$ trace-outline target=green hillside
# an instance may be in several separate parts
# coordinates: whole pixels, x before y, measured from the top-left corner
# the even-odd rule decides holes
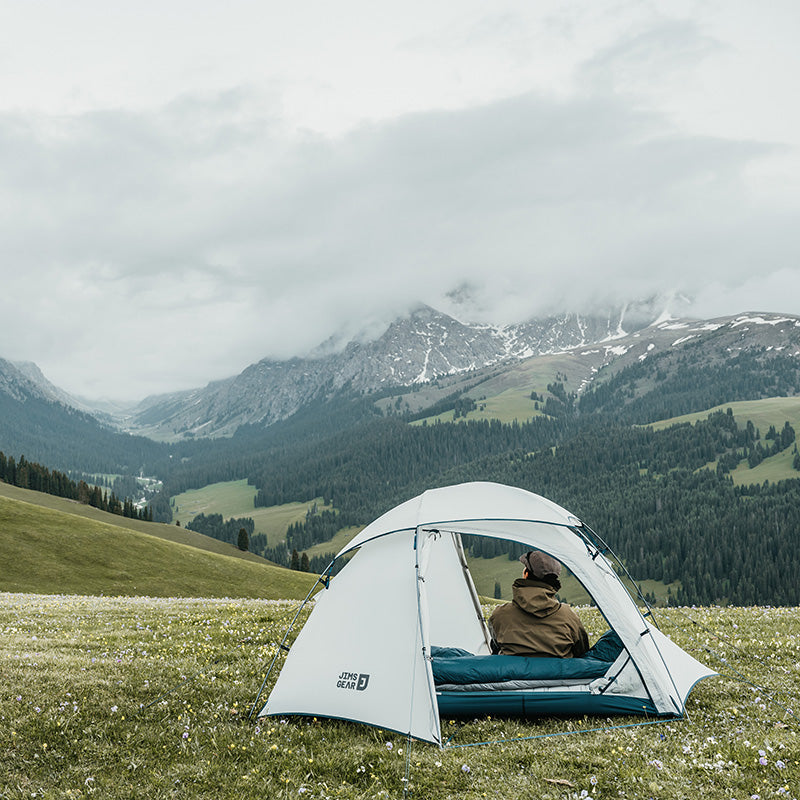
[[[703,411],[683,415],[652,423],[650,427],[656,430],[660,430],[675,424],[688,422],[693,423],[707,418],[709,414],[718,411],[725,411],[730,407],[741,427],[750,419],[763,435],[771,424],[780,429],[787,419],[794,428],[800,430],[800,396],[791,397],[774,397],[757,400],[740,401],[725,403]]]
[[[584,353],[568,353],[539,356],[523,360],[504,369],[489,373],[485,378],[464,389],[463,397],[475,401],[476,407],[457,420],[498,420],[505,423],[527,420],[542,415],[543,402],[536,403],[531,397],[532,391],[544,398],[551,395],[546,386],[560,382],[568,393],[576,393],[583,384],[601,364],[600,350]],[[423,417],[427,424],[456,421],[453,409]],[[391,408],[391,402],[384,402],[382,408]],[[422,417],[411,424],[419,425],[423,422]],[[401,398],[401,404],[410,396],[404,395]]]
[[[511,600],[511,588],[514,580],[522,577],[522,566],[517,559],[511,560],[506,556],[497,556],[493,558],[468,558],[470,570],[478,594],[487,598],[494,598],[495,581],[499,582],[501,590],[501,599],[505,601]],[[591,603],[591,598],[576,579],[569,575],[565,575],[562,581],[562,588],[559,594],[564,600],[574,605]]]
[[[247,558],[211,552],[132,529],[0,495],[0,591],[55,594],[236,597],[295,598],[304,597],[313,584],[312,576],[279,568],[251,555]]]
[[[748,401],[738,401],[724,404],[699,412],[679,416],[653,423],[648,426],[654,430],[663,430],[677,424],[696,423],[707,419],[710,414],[730,408],[740,428],[744,428],[749,420],[757,428],[763,438],[772,425],[779,431],[787,420],[795,430],[800,430],[800,395],[791,397],[774,397]],[[793,447],[766,459],[754,468],[749,468],[746,460],[741,461],[738,468],[730,472],[734,485],[743,486],[798,478],[800,474],[793,467]],[[716,462],[711,462],[708,466],[712,468],[716,467]]]
[[[235,546],[178,526],[137,520],[106,512],[96,508],[68,499],[26,489],[0,482],[0,497],[23,501],[38,506],[105,523],[113,526],[148,534],[175,543],[188,545],[201,550],[251,561],[263,564],[263,559],[251,553],[238,550]]]
[[[363,529],[363,526],[353,526],[339,530],[331,540],[313,545],[305,550],[309,558],[316,556],[326,555],[332,553],[336,553],[340,550]]]

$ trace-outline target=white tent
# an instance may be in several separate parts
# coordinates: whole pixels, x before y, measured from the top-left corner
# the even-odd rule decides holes
[[[696,681],[714,674],[673,643],[644,617],[588,531],[575,516],[545,498],[517,488],[489,483],[470,483],[430,490],[392,509],[364,529],[336,557],[357,551],[339,574],[317,595],[315,607],[291,648],[273,690],[259,715],[310,715],[358,721],[442,745],[439,710],[445,694],[434,685],[431,646],[460,648],[476,655],[489,655],[489,635],[463,552],[460,534],[473,534],[513,541],[546,552],[563,563],[584,586],[625,648],[604,677],[564,688],[545,681],[535,694],[557,708],[562,699],[577,700],[591,714],[593,698],[602,699],[601,713],[634,711],[637,703],[651,713],[666,716],[682,716],[687,695]]]

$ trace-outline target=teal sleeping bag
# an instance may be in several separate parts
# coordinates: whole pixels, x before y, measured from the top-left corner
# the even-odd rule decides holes
[[[622,642],[614,631],[607,631],[583,657],[577,658],[526,657],[502,655],[475,655],[461,649],[432,647],[432,667],[435,684],[481,684],[517,681],[551,680],[558,681],[590,680],[604,676],[609,666],[623,650]]]

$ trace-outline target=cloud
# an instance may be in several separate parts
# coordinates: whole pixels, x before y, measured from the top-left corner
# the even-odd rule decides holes
[[[675,80],[691,80],[701,62],[728,49],[723,42],[705,32],[697,22],[686,18],[663,18],[655,17],[634,26],[607,46],[602,47],[583,62],[580,69],[580,79],[597,90],[652,98],[654,90],[661,91]]]
[[[0,117],[0,239],[5,287],[0,308],[6,322],[3,356],[36,360],[55,383],[86,394],[128,397],[199,384],[234,373],[263,356],[286,357],[307,352],[334,332],[372,329],[420,301],[497,321],[511,321],[554,310],[580,309],[677,290],[698,298],[696,310],[727,308],[725,298],[741,303],[743,287],[758,295],[757,273],[773,288],[763,302],[781,300],[778,275],[795,274],[798,252],[793,222],[798,210],[792,197],[753,192],[747,177],[751,166],[782,155],[778,145],[681,134],[661,115],[601,89],[560,99],[529,93],[461,110],[418,113],[358,128],[334,139],[308,133],[289,137],[281,128],[270,99],[244,87],[207,96],[185,96],[155,111],[108,110],[63,117],[6,113]],[[469,305],[453,305],[453,291],[469,285]]]

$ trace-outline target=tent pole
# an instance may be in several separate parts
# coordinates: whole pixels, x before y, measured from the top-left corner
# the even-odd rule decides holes
[[[417,634],[422,650],[422,654],[425,667],[428,694],[435,717],[439,743],[441,748],[441,733],[439,720],[438,705],[435,686],[433,680],[431,662],[430,643],[426,638],[427,631],[423,618],[421,587],[425,579],[421,573],[420,556],[420,549],[423,544],[420,534],[425,533],[439,534],[439,531],[431,531],[416,527],[413,544],[415,559],[415,582],[417,609]],[[412,674],[411,696],[412,700],[409,719],[408,734],[411,738],[414,693],[416,688],[416,668]]]
[[[482,628],[486,645],[491,653],[491,639],[483,612],[466,558],[463,546],[463,542],[460,534],[453,532],[451,532],[461,565],[465,580],[469,589],[474,607]]]

